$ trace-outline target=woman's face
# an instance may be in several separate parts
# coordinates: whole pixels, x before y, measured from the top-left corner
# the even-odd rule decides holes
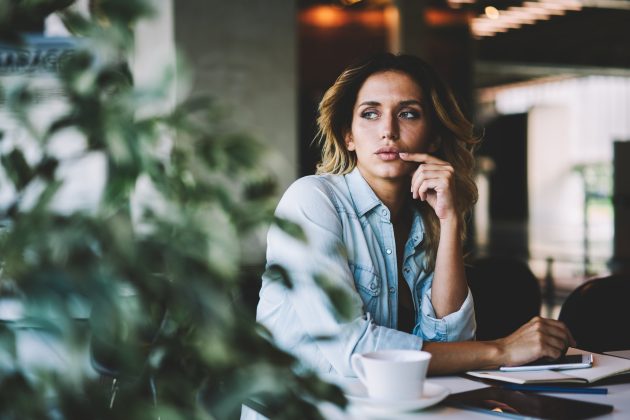
[[[422,153],[432,152],[429,121],[422,90],[418,84],[407,74],[399,71],[384,71],[369,76],[360,89],[353,110],[351,129],[345,136],[347,149],[356,153],[357,165],[363,176],[369,183],[385,180],[408,182],[410,173],[417,167],[417,163],[404,161],[399,158],[398,152]]]

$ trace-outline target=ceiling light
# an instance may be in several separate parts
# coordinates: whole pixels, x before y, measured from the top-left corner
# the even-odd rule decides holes
[[[527,1],[523,3],[523,6],[530,10],[541,11],[539,12],[544,13],[548,15],[563,15],[566,13],[565,10],[543,7],[540,2]]]
[[[542,20],[546,20],[550,18],[550,14],[548,9],[541,8],[515,7],[513,6],[508,8],[506,12],[508,15],[517,16],[533,19]]]
[[[498,19],[500,15],[498,9],[492,6],[487,6],[484,11],[485,11],[485,15],[490,19]]]

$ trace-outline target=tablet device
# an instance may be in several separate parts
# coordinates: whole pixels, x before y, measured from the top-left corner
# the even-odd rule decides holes
[[[592,354],[580,354],[576,355],[566,355],[558,359],[540,359],[524,365],[518,366],[501,366],[499,370],[508,372],[513,371],[543,370],[550,369],[560,370],[567,369],[573,369],[588,368],[592,366],[593,360]]]
[[[462,409],[470,410],[512,418],[534,417],[536,418],[565,420],[584,419],[609,413],[613,410],[613,406],[576,400],[554,397],[533,393],[504,389],[496,387],[489,387],[471,391],[453,394],[444,400],[444,404]]]

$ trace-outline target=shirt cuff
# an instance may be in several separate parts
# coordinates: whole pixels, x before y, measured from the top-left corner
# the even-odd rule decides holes
[[[337,336],[337,339],[329,343],[323,342],[317,344],[326,354],[337,372],[344,376],[355,376],[351,366],[350,360],[353,354],[370,352],[382,350],[422,350],[423,341],[421,337],[385,327],[375,324],[368,313],[366,317],[362,317],[344,326]],[[354,347],[347,346],[339,348],[338,344],[334,347],[336,343],[348,343]],[[329,345],[333,347],[328,348]]]
[[[457,341],[473,340],[476,328],[473,299],[469,289],[467,296],[458,311],[452,313],[440,319],[436,318],[435,311],[430,298],[431,294],[431,288],[429,288],[423,296],[421,306],[421,319],[414,329],[414,334],[419,336],[428,341],[446,341],[450,342]]]

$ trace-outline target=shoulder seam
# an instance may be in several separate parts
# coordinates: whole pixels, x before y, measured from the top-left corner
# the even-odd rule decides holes
[[[321,176],[315,176],[314,178],[316,179],[319,184],[323,186],[326,191],[327,195],[330,197],[334,207],[338,214],[342,212],[344,212],[342,207],[339,201],[337,196],[329,184],[329,183],[324,181]]]

